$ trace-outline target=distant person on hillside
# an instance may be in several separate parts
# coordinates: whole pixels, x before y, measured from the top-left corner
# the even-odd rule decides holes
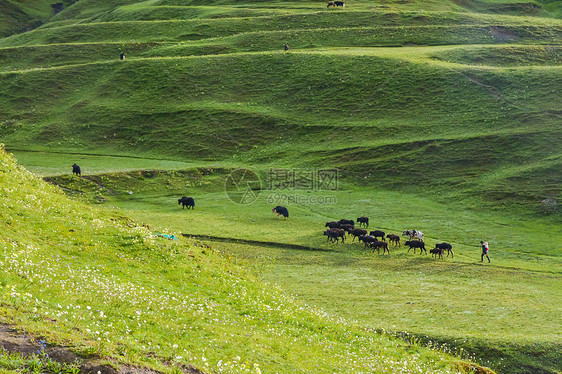
[[[481,258],[481,262],[483,262],[484,255],[487,258],[489,263],[491,262],[489,256],[488,257],[489,249],[488,242],[481,241],[482,251]]]
[[[72,170],[73,174],[76,174],[77,176],[81,176],[81,171],[80,167],[76,164],[73,164],[72,167],[73,169]]]
[[[120,54],[120,60],[125,60],[125,55],[122,51]]]
[[[289,45],[286,43],[284,45],[284,49],[285,51],[289,51],[290,49]]]

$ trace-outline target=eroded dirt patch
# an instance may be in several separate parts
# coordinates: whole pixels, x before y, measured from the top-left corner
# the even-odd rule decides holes
[[[46,343],[43,350],[38,338],[21,332],[9,325],[0,324],[0,347],[11,353],[17,353],[25,357],[36,354],[41,350],[52,360],[63,363],[71,363],[80,362],[80,374],[159,374],[160,372],[151,369],[126,365],[120,365],[117,363],[109,364],[105,363],[112,360],[106,358],[102,361],[100,357],[83,357],[73,352],[67,347],[51,345]],[[191,374],[202,374],[202,372],[194,367],[190,366],[181,366],[182,373]]]

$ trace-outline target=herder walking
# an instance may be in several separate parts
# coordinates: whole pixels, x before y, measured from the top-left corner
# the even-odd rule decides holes
[[[481,258],[481,262],[483,262],[484,255],[487,258],[489,263],[491,262],[489,256],[488,257],[489,249],[488,242],[481,241],[482,251]]]

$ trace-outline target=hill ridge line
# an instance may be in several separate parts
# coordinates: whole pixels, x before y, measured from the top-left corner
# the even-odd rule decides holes
[[[329,53],[325,50],[297,50],[290,53],[297,54],[326,55],[336,55],[349,57],[358,56],[370,56],[388,60],[395,59],[405,60],[414,64],[436,65],[444,67],[449,67],[452,71],[456,67],[466,67],[466,69],[471,69],[477,67],[482,70],[498,71],[513,70],[526,70],[530,69],[539,70],[546,70],[561,69],[562,65],[527,65],[502,67],[504,66],[474,65],[463,64],[444,61],[424,59],[412,59],[402,56],[384,56],[373,54],[357,54]],[[194,55],[184,56],[164,56],[146,57],[130,58],[124,63],[134,62],[175,60],[192,59],[215,58],[224,58],[242,56],[261,55],[274,54],[281,55],[287,53],[283,51],[273,50],[267,50],[265,51],[248,51],[223,54]],[[44,71],[70,69],[78,67],[113,64],[121,64],[124,62],[117,60],[107,60],[84,63],[55,66],[41,67],[28,69],[1,71],[0,75],[22,74],[40,71]],[[388,47],[370,47],[374,50]]]

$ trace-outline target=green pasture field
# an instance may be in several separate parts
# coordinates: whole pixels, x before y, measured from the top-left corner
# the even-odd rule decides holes
[[[362,325],[384,330],[394,334],[403,331],[430,344],[444,344],[458,354],[466,354],[501,372],[516,373],[534,370],[555,371],[559,364],[560,336],[558,332],[562,259],[560,255],[561,232],[558,217],[518,216],[504,212],[487,211],[475,205],[472,210],[452,202],[446,204],[416,195],[359,187],[342,181],[337,191],[261,191],[257,200],[251,204],[236,204],[225,192],[226,170],[199,168],[191,171],[114,173],[88,177],[55,176],[50,180],[81,196],[103,195],[107,205],[119,207],[129,215],[156,228],[163,227],[208,241],[215,249],[247,260],[256,265],[263,280],[279,284],[285,291],[334,315],[343,316]],[[424,232],[427,250],[439,242],[450,242],[454,248],[454,257],[440,260],[392,246],[390,255],[373,253],[349,238],[345,244],[328,243],[323,233],[325,222],[342,218],[353,219],[363,215],[370,216],[371,228],[399,234],[404,230],[414,228]],[[480,239],[488,240],[492,263],[480,263]],[[176,200],[182,196],[193,196],[197,202],[194,210],[181,209]],[[290,219],[278,219],[270,210],[275,205],[288,206]],[[292,204],[288,199],[301,200]]]
[[[0,257],[1,315],[4,320],[84,353],[173,372],[190,363],[209,372],[403,372],[471,371],[464,357],[504,373],[556,373],[562,371],[560,335],[561,275],[562,127],[562,2],[557,0],[422,0],[346,1],[346,8],[326,8],[326,1],[192,0],[64,0],[65,10],[51,17],[48,1],[7,1],[0,16],[0,36],[31,28],[0,40],[0,141],[33,173],[61,187],[71,200],[16,167],[2,154],[0,176]],[[453,244],[455,258],[435,259],[392,246],[390,254],[372,253],[358,243],[330,244],[322,234],[326,221],[369,215],[372,228],[399,234],[408,228],[424,231],[428,250],[441,241]],[[264,188],[271,168],[309,170],[338,168],[340,178],[334,190],[275,190]],[[255,203],[235,204],[225,192],[225,179],[236,167],[254,169],[264,183]],[[479,241],[489,241],[492,263],[480,263]],[[196,209],[184,210],[176,203],[180,196],[194,196]],[[290,219],[278,219],[270,212],[274,205],[287,205]],[[82,166],[82,178],[70,175],[73,162]],[[28,365],[13,357],[0,358],[9,365]],[[161,233],[178,235],[178,240],[166,240]],[[421,344],[458,357],[421,348]]]
[[[51,347],[62,346],[80,354],[83,359],[97,359],[109,366],[126,365],[135,373],[137,366],[147,366],[164,373],[182,373],[190,367],[207,372],[239,373],[296,372],[397,372],[444,373],[467,372],[476,367],[471,363],[449,354],[449,350],[427,350],[414,339],[406,341],[386,336],[366,327],[307,305],[284,293],[276,286],[258,280],[250,263],[219,252],[202,242],[184,238],[180,233],[161,227],[150,228],[123,215],[123,211],[104,209],[69,199],[57,188],[49,185],[19,166],[2,151],[0,155],[0,281],[0,317],[3,323],[15,326],[30,335],[40,352],[43,340]],[[0,369],[75,373],[78,366],[50,362],[43,356],[21,360],[12,355],[1,354]],[[162,235],[176,235],[173,241]]]

